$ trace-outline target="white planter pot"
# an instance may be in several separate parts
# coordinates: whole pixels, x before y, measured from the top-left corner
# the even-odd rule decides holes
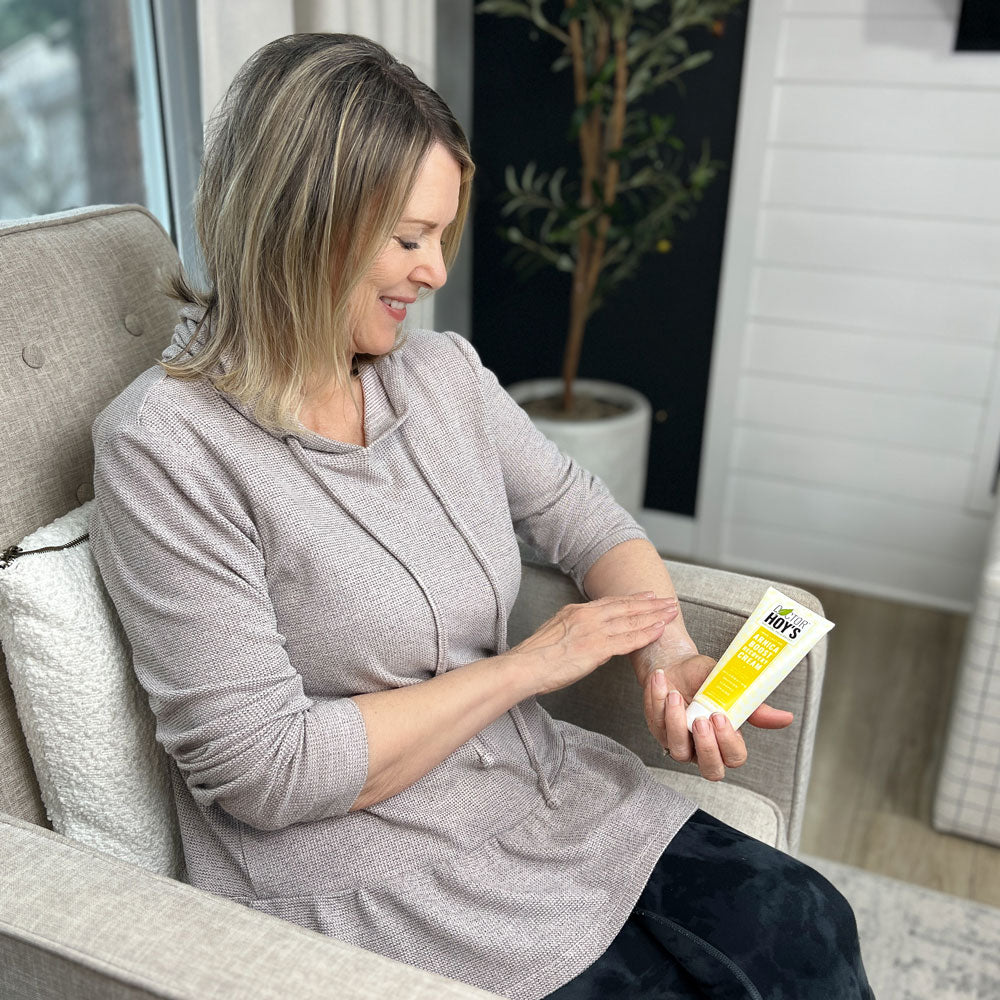
[[[562,420],[532,415],[532,422],[566,454],[603,481],[618,502],[637,518],[642,508],[645,486],[652,410],[648,399],[637,391],[623,385],[599,380],[577,379],[574,383],[574,393],[593,396],[629,407],[623,414],[592,420]],[[520,404],[562,392],[562,379],[549,378],[519,382],[507,387],[507,392]]]

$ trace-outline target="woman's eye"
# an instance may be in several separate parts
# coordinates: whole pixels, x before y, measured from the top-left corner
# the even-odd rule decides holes
[[[397,236],[395,237],[397,241],[404,250],[411,251],[419,249],[419,243],[413,241],[409,241]]]

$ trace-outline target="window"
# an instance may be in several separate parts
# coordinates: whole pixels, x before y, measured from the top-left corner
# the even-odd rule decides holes
[[[151,203],[140,130],[140,95],[138,91],[130,0],[104,0],[100,3],[79,3],[74,0],[0,0],[0,218],[19,218],[91,204],[118,202]]]
[[[192,203],[201,151],[195,0],[0,0],[0,220],[19,219],[88,205],[135,202],[147,206],[173,238],[190,273],[197,275],[199,264],[193,232]]]

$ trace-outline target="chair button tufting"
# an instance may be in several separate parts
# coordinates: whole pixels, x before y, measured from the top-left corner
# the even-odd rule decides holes
[[[76,495],[78,502],[82,503],[94,499],[94,493],[93,484],[90,482],[84,482],[76,489]]]
[[[142,335],[144,331],[142,322],[137,315],[133,313],[129,313],[124,318],[124,325],[127,331],[132,335],[137,337]]]
[[[45,362],[45,354],[37,344],[31,343],[25,346],[22,351],[22,359],[28,366],[37,369],[42,367]]]

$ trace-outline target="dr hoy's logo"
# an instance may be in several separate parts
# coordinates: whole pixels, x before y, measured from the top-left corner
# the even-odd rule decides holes
[[[808,620],[801,616],[796,614],[792,608],[785,608],[778,604],[764,618],[763,624],[787,642],[793,642],[809,628],[811,624]]]

